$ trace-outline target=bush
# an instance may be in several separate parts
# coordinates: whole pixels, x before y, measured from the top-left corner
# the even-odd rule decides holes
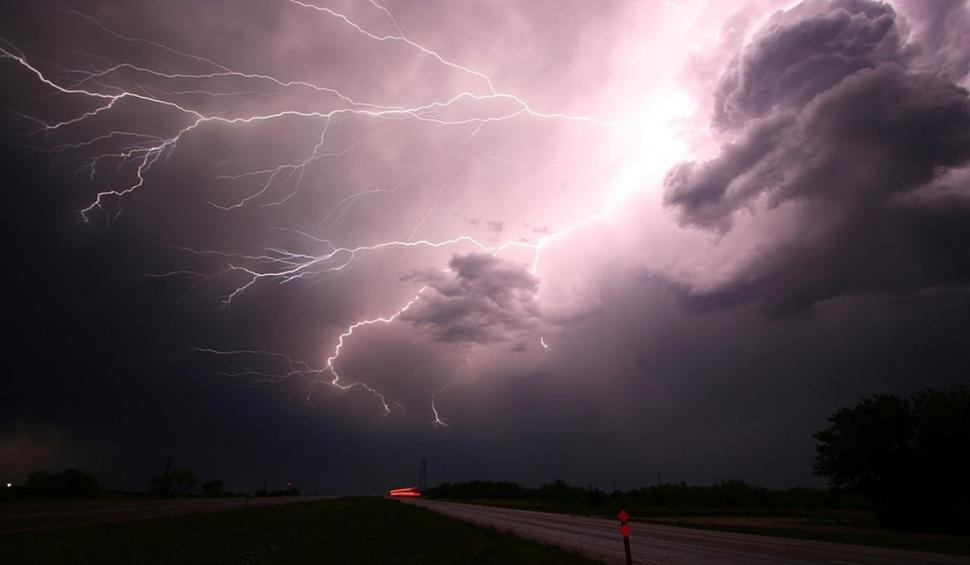
[[[224,481],[220,479],[214,479],[201,484],[202,492],[207,496],[214,497],[224,495]]]
[[[101,487],[94,475],[72,468],[68,468],[61,472],[36,471],[29,474],[24,487],[25,494],[32,496],[63,498],[86,498],[95,496],[101,492]]]

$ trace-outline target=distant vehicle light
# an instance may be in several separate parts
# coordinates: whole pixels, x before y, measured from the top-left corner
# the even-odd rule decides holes
[[[414,487],[406,487],[404,488],[393,489],[389,491],[389,496],[394,497],[421,497],[422,495],[418,488]]]

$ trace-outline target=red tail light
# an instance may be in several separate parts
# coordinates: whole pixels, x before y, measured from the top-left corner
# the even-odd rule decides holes
[[[393,489],[389,491],[389,496],[394,497],[418,497],[422,496],[420,491],[415,487],[407,487],[403,488]]]

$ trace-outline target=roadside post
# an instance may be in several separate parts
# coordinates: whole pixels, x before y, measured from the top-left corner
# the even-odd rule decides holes
[[[618,519],[621,521],[620,530],[623,539],[626,561],[627,565],[632,565],[633,563],[629,538],[630,532],[630,528],[627,522],[629,518],[629,514],[625,510],[621,509],[618,515]]]

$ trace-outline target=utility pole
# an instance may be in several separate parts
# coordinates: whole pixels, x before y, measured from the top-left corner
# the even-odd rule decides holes
[[[426,464],[426,460],[422,458],[421,463],[419,476],[418,483],[418,490],[422,492],[426,490],[427,484]]]

